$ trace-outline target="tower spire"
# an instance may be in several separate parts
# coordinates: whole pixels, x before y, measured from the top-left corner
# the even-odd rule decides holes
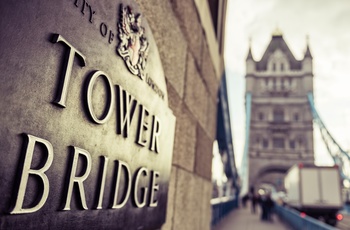
[[[248,54],[246,60],[251,60],[249,59],[254,60],[252,54],[251,47],[252,39],[253,38],[249,37],[249,49]]]
[[[272,37],[278,36],[282,36],[283,34],[279,27],[277,25],[275,29],[276,30],[274,30],[272,35],[274,36]]]
[[[312,57],[309,46],[309,35],[306,35],[306,49],[304,57],[304,59],[307,57],[312,59]]]

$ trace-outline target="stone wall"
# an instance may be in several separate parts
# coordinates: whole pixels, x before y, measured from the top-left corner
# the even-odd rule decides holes
[[[212,191],[211,174],[212,144],[215,138],[216,122],[216,111],[217,93],[223,65],[222,58],[217,50],[218,45],[213,43],[208,34],[212,36],[214,32],[209,30],[208,21],[204,22],[200,19],[210,17],[206,1],[173,0],[146,0],[138,0],[141,9],[152,29],[160,54],[166,78],[169,97],[169,105],[177,119],[172,169],[170,182],[167,215],[167,220],[162,229],[192,229],[210,229],[211,213],[211,207],[210,202]]]

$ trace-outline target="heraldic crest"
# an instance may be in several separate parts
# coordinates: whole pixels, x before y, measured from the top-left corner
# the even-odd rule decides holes
[[[144,71],[146,66],[149,44],[144,34],[145,30],[141,25],[141,14],[136,15],[132,13],[131,8],[128,6],[124,7],[121,3],[120,10],[120,20],[118,24],[118,29],[120,42],[117,48],[118,53],[124,60],[127,66],[131,73],[138,76],[143,80],[145,75]]]

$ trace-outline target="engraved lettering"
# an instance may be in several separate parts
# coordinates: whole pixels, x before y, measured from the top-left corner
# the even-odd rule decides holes
[[[89,114],[93,121],[98,124],[103,124],[107,122],[111,116],[112,114],[115,101],[115,93],[114,91],[112,82],[108,75],[102,71],[95,71],[91,77],[88,83],[87,94],[87,103]],[[104,113],[101,118],[98,118],[93,110],[92,99],[92,90],[97,78],[101,76],[103,76],[108,86],[108,93],[107,104]]]
[[[83,183],[87,178],[88,177],[91,170],[91,155],[86,150],[73,146],[74,150],[73,160],[70,174],[67,192],[66,201],[63,210],[70,210],[70,206],[72,195],[74,183],[76,183],[78,186],[81,202],[83,209],[87,210],[88,208],[86,202],[84,187]],[[83,175],[78,177],[76,174],[79,157],[80,155],[86,159],[86,166]]]
[[[160,172],[154,171],[153,170],[151,181],[152,184],[150,194],[150,202],[149,206],[152,207],[156,207],[158,204],[158,200],[155,199],[155,191],[158,191],[159,190],[159,186],[160,185],[156,184],[156,178],[158,178],[160,174],[158,173]]]
[[[144,106],[140,104],[140,113],[139,118],[138,131],[136,143],[142,146],[146,146],[147,142],[147,138],[146,140],[144,136],[148,133],[145,133],[144,135],[144,131],[147,131],[149,127],[149,122],[148,124],[147,118],[149,115],[149,114],[148,110]]]
[[[79,6],[78,3],[79,0],[75,0],[75,3],[74,3],[77,8]]]
[[[125,137],[128,137],[129,133],[130,127],[131,122],[136,108],[137,102],[133,96],[131,95],[120,86],[116,84],[117,92],[117,100],[119,107],[118,105],[117,112],[117,134],[121,134]]]
[[[84,16],[85,14],[85,5],[87,5],[86,0],[83,0],[82,9],[81,7],[81,12]]]
[[[69,83],[71,75],[73,64],[74,56],[77,56],[80,61],[80,64],[82,67],[85,66],[85,56],[68,42],[68,41],[58,34],[54,34],[52,42],[55,43],[61,42],[65,44],[69,49],[69,53],[67,61],[65,62],[63,78],[60,85],[58,90],[56,99],[52,102],[66,108],[66,102],[68,90]]]
[[[93,16],[96,12],[92,10],[92,6],[90,4],[86,3],[89,8],[89,14],[90,12],[89,17],[89,22],[92,23],[93,23]]]
[[[106,24],[102,22],[100,25],[100,32],[103,37],[106,37],[108,29],[107,30],[107,25]]]
[[[109,43],[111,44],[114,38],[114,34],[110,29],[109,34]]]
[[[142,202],[139,201],[138,194],[138,187],[141,174],[142,174],[145,176],[149,175],[148,174],[148,169],[144,167],[141,167],[138,171],[136,175],[134,186],[134,201],[136,205],[136,207],[141,208],[145,206],[146,204],[146,199],[148,188],[146,187],[141,188],[142,194],[141,192],[141,197],[143,197]]]
[[[99,195],[98,203],[96,209],[102,209],[102,204],[104,192],[106,178],[107,172],[108,159],[109,161],[108,157],[104,156],[102,156],[103,162],[104,162],[103,167],[101,182],[100,188]]]
[[[131,187],[131,182],[130,184],[131,178],[131,174],[129,166],[124,162],[116,160],[117,165],[116,182],[115,187],[115,191],[114,196],[112,209],[118,209],[123,207],[127,202],[130,195]],[[117,204],[118,194],[119,189],[120,177],[122,171],[122,167],[126,168],[125,169],[126,175],[125,183],[127,183],[127,186],[124,197],[121,200],[119,204]]]
[[[156,151],[154,152],[159,153],[159,138],[161,130],[160,119],[156,116],[154,114],[153,119],[153,123],[151,135],[151,139],[150,150],[152,151]]]
[[[16,202],[14,207],[10,214],[15,214],[32,213],[37,211],[42,208],[46,201],[48,197],[49,191],[49,182],[48,178],[45,173],[51,165],[53,160],[53,148],[50,142],[46,140],[29,134],[25,134],[28,139],[27,141],[25,157],[20,181],[18,189]],[[36,177],[40,178],[43,186],[42,190],[42,194],[40,199],[38,199],[38,203],[34,206],[29,208],[23,208],[23,203],[25,195],[29,175],[38,176]],[[36,144],[40,145],[45,146],[47,157],[45,164],[41,168],[37,169],[30,169],[31,165],[34,151]]]

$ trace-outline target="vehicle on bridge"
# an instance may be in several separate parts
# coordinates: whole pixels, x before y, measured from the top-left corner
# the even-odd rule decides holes
[[[338,168],[337,166],[329,167],[310,165],[305,165],[301,163],[291,167],[287,173],[284,181],[287,194],[286,204],[291,207],[296,209],[302,213],[317,219],[323,219],[328,224],[334,226],[336,225],[337,221],[342,219],[342,215],[337,212],[342,209],[343,203],[341,193],[341,180]]]

